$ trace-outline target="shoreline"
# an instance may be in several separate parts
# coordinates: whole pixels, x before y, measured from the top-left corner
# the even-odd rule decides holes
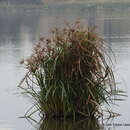
[[[77,0],[70,0],[72,1],[62,2],[58,2],[52,3],[54,2],[39,4],[0,4],[0,9],[5,8],[26,8],[24,9],[29,8],[34,8],[38,9],[37,8],[41,9],[42,8],[46,8],[51,5],[52,7],[52,5],[56,6],[63,5],[72,5],[72,4],[76,5],[80,4],[81,6],[82,4],[85,5],[91,6],[92,5],[107,5],[111,4],[109,5],[114,4],[112,5],[118,4],[116,5],[123,4],[130,4],[130,0],[124,0],[122,3],[122,0],[79,0],[81,1]]]
[[[123,1],[122,0],[71,0],[70,2],[72,2],[72,3],[99,3],[100,4],[100,3],[130,3],[130,0],[123,0]],[[69,1],[68,1],[69,2]]]

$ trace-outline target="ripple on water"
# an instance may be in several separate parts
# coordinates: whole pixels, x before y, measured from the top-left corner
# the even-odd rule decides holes
[[[0,130],[14,130],[14,127],[11,125],[5,120],[0,120]]]

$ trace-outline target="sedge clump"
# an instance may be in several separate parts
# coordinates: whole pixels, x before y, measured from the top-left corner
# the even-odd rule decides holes
[[[111,60],[105,49],[104,40],[97,34],[96,34],[94,29],[90,28],[85,29],[78,20],[73,26],[68,25],[63,29],[59,29],[57,28],[53,29],[51,38],[40,38],[39,43],[35,47],[32,55],[27,59],[20,63],[24,63],[28,71],[22,81],[20,82],[19,87],[23,89],[24,93],[32,98],[34,102],[34,106],[42,115],[46,115],[46,117],[58,117],[56,118],[65,117],[65,118],[70,117],[75,118],[76,116],[89,117],[100,117],[104,115],[100,108],[102,104],[106,103],[107,104],[113,103],[114,98],[122,91],[118,91],[116,87],[114,75],[110,64]],[[24,84],[24,86],[21,85]]]

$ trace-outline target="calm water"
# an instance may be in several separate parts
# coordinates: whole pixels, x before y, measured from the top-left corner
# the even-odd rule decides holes
[[[84,24],[92,26],[97,25],[98,26],[97,31],[102,35],[112,48],[116,55],[115,72],[116,78],[122,83],[119,85],[124,91],[125,89],[130,96],[130,91],[129,87],[130,83],[130,24],[130,4],[88,4],[80,4],[64,2],[62,3],[45,4],[42,6],[30,6],[26,7],[20,6],[5,6],[0,5],[0,80],[1,84],[0,89],[0,130],[35,130],[36,128],[29,124],[28,120],[17,118],[23,115],[25,111],[31,105],[27,99],[15,94],[17,90],[17,86],[20,80],[21,80],[25,73],[24,67],[20,65],[19,62],[22,58],[29,56],[33,47],[38,40],[40,36],[48,36],[49,33],[52,27],[61,26],[63,25],[65,20],[72,23],[79,18]],[[129,130],[130,126],[124,126],[124,124],[130,125],[130,107],[129,96],[125,102],[119,103],[120,107],[114,107],[113,109],[117,112],[121,113],[123,115],[121,117],[114,119],[114,122],[123,126],[108,126],[104,128],[107,130]],[[75,130],[71,125],[63,130]],[[49,128],[43,130],[54,130],[54,126]]]

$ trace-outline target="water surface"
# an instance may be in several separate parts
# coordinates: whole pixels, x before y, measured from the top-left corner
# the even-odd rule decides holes
[[[116,61],[114,70],[117,80],[122,83],[118,86],[122,87],[122,89],[127,91],[128,95],[130,95],[130,91],[129,87],[130,83],[129,77],[130,71],[130,25],[130,4],[93,4],[83,4],[64,2],[58,3],[50,3],[44,4],[41,8],[41,5],[34,7],[36,6],[6,6],[6,3],[4,6],[0,5],[0,80],[1,84],[0,91],[0,130],[34,130],[36,129],[25,120],[17,117],[24,115],[24,113],[30,105],[29,101],[27,99],[15,94],[17,90],[17,86],[19,82],[25,74],[25,69],[18,63],[21,59],[30,55],[33,47],[38,40],[40,36],[48,36],[50,31],[54,27],[62,27],[65,21],[72,23],[77,19],[80,19],[84,25],[88,25],[90,26],[97,25],[97,29],[98,33],[104,37],[106,42],[110,45],[115,53],[116,57]],[[120,107],[114,107],[114,110],[122,114],[122,116],[113,121],[118,124],[122,124],[122,126],[107,126],[106,129],[117,130],[126,130],[130,129],[130,126],[124,126],[124,124],[130,124],[130,116],[129,111],[130,107],[129,96],[125,102],[119,103]]]

